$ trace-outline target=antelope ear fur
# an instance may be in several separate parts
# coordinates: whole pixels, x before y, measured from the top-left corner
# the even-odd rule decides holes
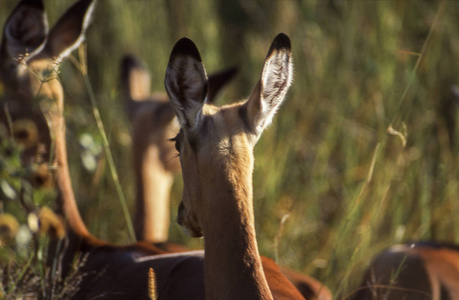
[[[182,128],[196,128],[199,124],[201,116],[202,108],[206,100],[208,82],[206,72],[196,45],[189,38],[182,38],[175,45],[171,53],[169,63],[166,71],[165,82],[165,86],[175,112]]]
[[[287,92],[292,82],[293,74],[293,67],[291,55],[291,45],[289,37],[281,32],[273,41],[266,57],[260,80],[246,103],[246,108],[248,123],[258,139],[262,132],[271,122],[276,112],[284,100]]]
[[[28,59],[32,57],[42,50],[45,44],[48,32],[48,24],[46,14],[42,0],[23,0],[18,4],[10,15],[4,26],[2,43],[1,48],[1,52],[14,59],[23,58]]]

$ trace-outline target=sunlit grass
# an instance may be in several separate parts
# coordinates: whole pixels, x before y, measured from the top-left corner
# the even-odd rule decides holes
[[[206,68],[210,71],[237,64],[241,72],[219,103],[226,103],[247,97],[259,78],[263,61],[271,41],[278,32],[286,32],[292,39],[295,73],[293,85],[273,124],[264,134],[255,149],[254,200],[258,241],[262,254],[278,259],[279,263],[313,275],[324,281],[339,298],[349,295],[359,282],[361,274],[373,255],[388,246],[407,240],[430,239],[452,242],[459,242],[459,223],[455,221],[459,214],[458,191],[458,101],[450,91],[452,85],[458,84],[459,38],[459,4],[452,1],[359,1],[353,2],[331,1],[194,1],[136,1],[126,4],[121,1],[99,1],[93,23],[87,33],[88,74],[119,177],[119,183],[131,208],[135,194],[131,163],[130,128],[119,93],[119,62],[125,52],[136,54],[148,65],[152,75],[152,88],[164,92],[163,81],[169,54],[176,40],[185,34],[193,39],[200,49]],[[109,169],[105,167],[106,155],[98,155],[96,171],[86,170],[81,163],[79,137],[88,133],[97,142],[102,143],[85,90],[88,84],[82,79],[80,71],[65,61],[60,76],[66,91],[65,108],[69,154],[73,183],[85,222],[96,236],[116,243],[128,243],[129,235]],[[72,1],[44,0],[51,24]],[[189,240],[172,221],[170,239],[202,248],[202,241]],[[172,195],[172,219],[181,194],[181,179],[178,175]],[[15,2],[0,2],[0,21],[4,22]],[[289,217],[285,221],[280,235],[281,221],[287,213]]]

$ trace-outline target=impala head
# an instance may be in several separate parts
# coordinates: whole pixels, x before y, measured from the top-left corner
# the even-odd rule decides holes
[[[223,195],[229,194],[233,199],[251,199],[252,193],[253,149],[262,132],[270,123],[276,111],[282,102],[292,81],[292,64],[290,39],[284,34],[279,34],[274,40],[268,52],[260,78],[248,100],[228,106],[217,107],[207,103],[206,98],[208,83],[206,73],[198,49],[192,41],[186,38],[179,40],[172,51],[166,74],[165,83],[171,102],[179,121],[181,129],[175,140],[177,149],[180,153],[184,185],[183,197],[179,209],[178,222],[192,237],[199,237],[205,234],[203,229],[213,224],[203,224],[206,222],[213,223],[212,212],[223,204],[221,199],[229,199]],[[236,207],[240,204],[236,203],[231,207]]]
[[[16,140],[24,147],[23,160],[26,165],[33,163],[43,163],[49,160],[51,134],[48,125],[61,126],[56,119],[62,115],[63,101],[63,89],[57,78],[57,68],[62,59],[69,55],[81,42],[89,21],[89,16],[95,0],[81,0],[68,10],[49,32],[44,6],[41,0],[22,0],[13,11],[4,25],[2,41],[0,47],[0,83],[4,89],[4,94],[0,96],[0,124],[3,128],[3,132],[13,132]]]

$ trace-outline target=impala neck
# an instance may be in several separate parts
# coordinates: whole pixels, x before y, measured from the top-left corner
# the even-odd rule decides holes
[[[208,182],[219,182],[205,188],[206,192],[204,196],[206,202],[210,205],[206,211],[210,213],[203,220],[202,226],[205,239],[205,275],[206,299],[273,299],[263,271],[256,240],[252,196],[252,178],[253,162],[248,163],[246,170],[241,170],[245,167],[243,163],[233,161],[228,162],[228,166],[237,166],[238,170],[231,169],[228,176],[228,168],[222,167],[223,172]]]
[[[63,98],[61,94],[57,101],[57,106],[49,111],[44,113],[50,127],[50,131],[54,137],[54,162],[55,168],[54,172],[58,193],[58,197],[57,201],[58,207],[58,212],[62,214],[66,219],[68,223],[69,233],[81,237],[89,237],[90,235],[80,215],[76,204],[74,192],[72,187],[68,164],[65,134],[65,120],[63,116]]]
[[[159,149],[156,147],[145,145],[141,154],[134,152],[134,161],[137,190],[136,207],[135,228],[137,239],[155,243],[167,242],[168,238],[168,234],[170,219],[170,211],[169,200],[173,179],[172,173],[164,169],[163,164],[158,161],[159,153]],[[136,140],[146,140],[141,138]]]

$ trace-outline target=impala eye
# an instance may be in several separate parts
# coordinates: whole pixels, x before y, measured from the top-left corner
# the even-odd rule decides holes
[[[175,137],[170,139],[170,141],[174,142],[174,144],[176,151],[180,153],[180,144],[178,139],[178,135],[176,136]]]
[[[180,145],[178,140],[176,140],[175,143],[175,149],[178,150],[176,151],[180,153]]]

